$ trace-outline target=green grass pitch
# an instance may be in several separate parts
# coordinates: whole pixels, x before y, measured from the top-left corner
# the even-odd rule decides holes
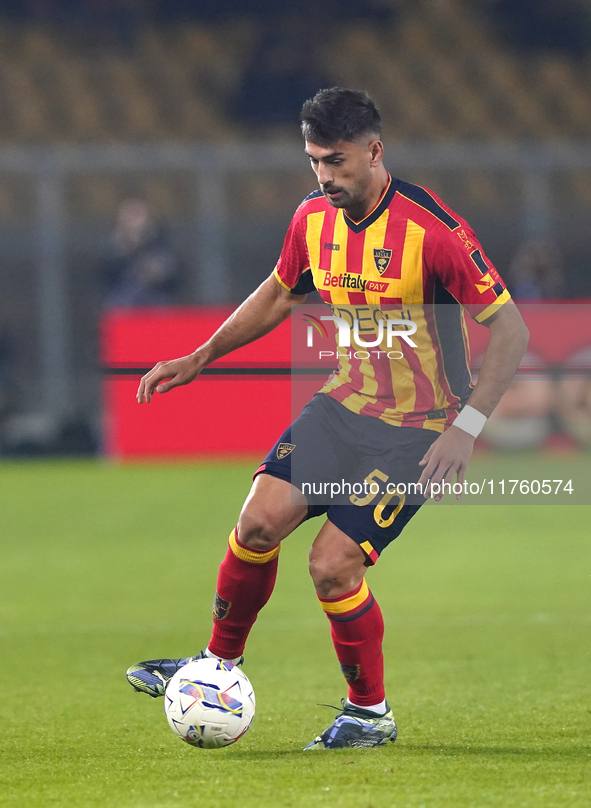
[[[506,505],[430,502],[367,576],[385,615],[387,692],[399,724],[399,741],[380,749],[303,753],[301,748],[331,722],[335,712],[317,703],[336,703],[346,693],[330,641],[328,624],[318,605],[307,572],[307,551],[320,520],[304,525],[282,547],[277,590],[251,633],[245,667],[257,693],[258,710],[252,729],[237,745],[221,750],[195,750],[172,735],[159,702],[134,694],[123,678],[127,665],[144,658],[192,654],[207,642],[216,570],[249,483],[253,463],[122,466],[67,462],[0,464],[0,634],[2,698],[0,704],[0,806],[35,808],[214,808],[479,808],[494,807],[569,808],[591,805],[590,591],[589,504],[544,504],[514,500]],[[521,461],[523,475],[540,476],[536,457]]]

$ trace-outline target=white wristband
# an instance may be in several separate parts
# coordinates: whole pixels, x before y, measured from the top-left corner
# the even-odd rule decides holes
[[[452,425],[461,429],[476,438],[479,436],[487,420],[487,417],[469,405],[466,405],[455,419]]]

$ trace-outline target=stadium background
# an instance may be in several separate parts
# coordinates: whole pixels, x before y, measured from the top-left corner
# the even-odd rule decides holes
[[[582,808],[588,806],[589,451],[589,387],[583,303],[591,298],[591,3],[586,0],[303,0],[286,5],[266,0],[77,0],[0,1],[0,256],[0,646],[2,669],[0,803],[45,808],[166,808],[179,806],[377,808]],[[469,501],[430,503],[369,575],[386,617],[387,682],[401,730],[393,748],[302,759],[299,750],[333,715],[317,702],[337,703],[344,687],[306,571],[306,553],[316,525],[306,523],[283,549],[277,590],[249,640],[247,665],[259,702],[256,724],[240,743],[222,753],[201,754],[172,738],[157,703],[132,696],[121,674],[136,659],[191,653],[207,640],[214,575],[250,480],[253,461],[104,463],[109,390],[131,409],[137,377],[106,375],[102,365],[155,362],[167,340],[192,347],[193,331],[241,301],[272,269],[294,208],[315,185],[301,145],[296,116],[305,97],[333,83],[368,89],[383,110],[388,167],[395,175],[432,188],[471,223],[518,300],[533,306],[561,300],[583,312],[577,377],[570,380],[578,431],[569,428],[554,381],[534,360],[504,415],[513,420],[508,447],[530,446],[524,453],[481,451],[470,467],[471,478],[574,478],[577,498],[519,497],[468,508]],[[134,416],[151,440],[158,411],[167,413],[169,440],[179,424],[203,421],[197,384],[164,398]],[[148,264],[157,280],[147,290],[127,287],[120,254],[122,231],[146,220]],[[235,384],[254,424],[267,382],[201,380],[199,391]],[[219,426],[242,451],[243,409]],[[100,329],[128,318],[140,323],[116,344]],[[110,350],[138,347],[123,357]]]
[[[113,235],[122,202],[136,199],[147,204],[173,267],[161,301],[184,305],[237,304],[273,269],[292,210],[315,185],[302,151],[296,118],[302,100],[321,86],[340,84],[368,89],[383,110],[388,168],[403,178],[432,188],[470,222],[517,298],[585,299],[591,296],[589,217],[591,210],[591,6],[586,2],[451,0],[297,3],[284,10],[272,2],[68,2],[0,2],[0,246],[4,262],[0,280],[0,451],[10,454],[95,451],[102,443],[98,324],[103,312],[126,298],[112,288]]]

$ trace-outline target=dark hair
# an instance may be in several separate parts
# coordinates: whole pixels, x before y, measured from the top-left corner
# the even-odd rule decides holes
[[[362,134],[370,133],[381,137],[381,118],[375,103],[367,93],[339,87],[320,90],[313,98],[304,103],[300,115],[302,132],[304,139],[321,146],[327,146],[339,140],[351,142],[357,140]]]

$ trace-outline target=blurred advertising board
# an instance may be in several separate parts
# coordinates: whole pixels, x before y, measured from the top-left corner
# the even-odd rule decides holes
[[[297,409],[321,387],[332,367],[316,368],[308,376],[295,366],[291,348],[294,320],[305,318],[309,306],[303,305],[272,333],[212,364],[194,383],[161,396],[155,395],[150,405],[138,405],[135,396],[140,377],[158,361],[184,356],[209,338],[233,310],[229,307],[115,309],[105,313],[101,325],[101,359],[105,375],[103,384],[104,454],[115,459],[189,459],[199,457],[263,457],[297,413],[294,409],[292,373],[300,373],[298,380],[304,396],[298,396]],[[591,444],[591,305],[583,303],[540,303],[519,305],[531,333],[530,343],[516,379],[496,410],[482,441],[491,448],[519,448],[515,435],[506,446],[503,436],[512,435],[512,423],[524,437],[530,424],[531,439],[520,448],[538,448],[557,434],[569,445],[586,448]],[[472,359],[472,369],[476,377],[490,332],[466,316]],[[306,330],[309,320],[302,319],[301,327]],[[499,422],[499,436],[495,435],[495,420]]]
[[[215,363],[196,382],[163,395],[156,394],[149,405],[138,405],[135,396],[141,375],[159,361],[186,355],[208,339],[233,310],[229,307],[202,308],[118,309],[106,313],[101,324],[101,360],[107,372],[103,385],[104,454],[115,459],[128,459],[257,456],[274,442],[285,428],[290,413],[289,350],[290,333],[289,324],[285,322],[271,334]]]

